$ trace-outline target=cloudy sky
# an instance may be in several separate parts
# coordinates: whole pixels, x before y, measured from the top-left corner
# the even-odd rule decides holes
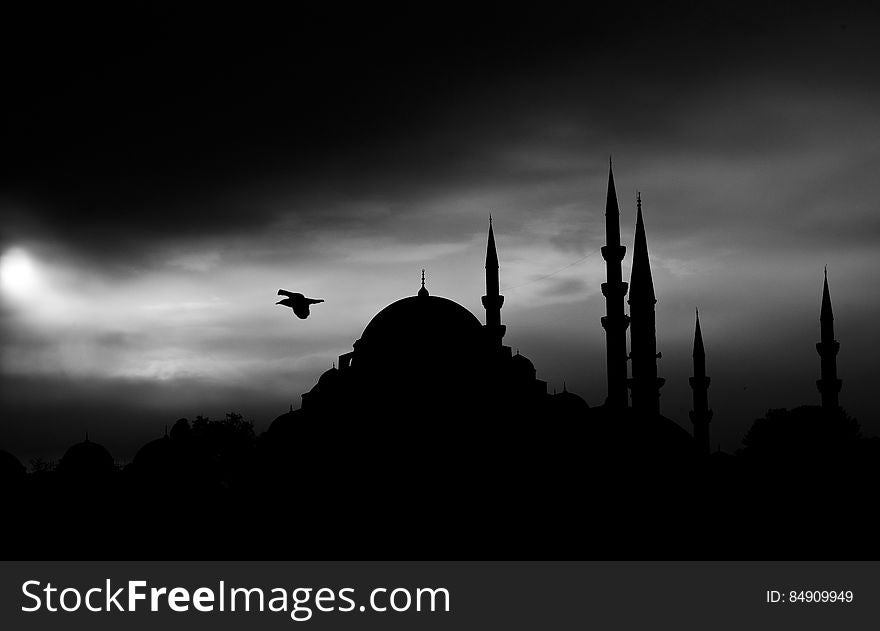
[[[880,402],[873,394],[880,278],[880,105],[878,23],[871,15],[837,3],[815,11],[783,4],[757,9],[740,3],[703,8],[684,2],[646,10],[484,7],[351,10],[207,9],[196,11],[127,2],[125,8],[18,10],[6,17],[12,36],[4,38],[3,163],[0,175],[0,405],[0,445],[20,455],[56,457],[87,430],[122,460],[178,417],[239,411],[263,430],[357,339],[373,314],[395,299],[415,293],[424,266],[431,292],[460,302],[480,317],[487,215],[495,217],[508,343],[534,360],[541,378],[601,404],[605,390],[601,255],[608,156],[613,153],[625,244],[632,245],[636,191],[641,191],[656,290],[663,412],[687,427],[693,310],[699,306],[712,383],[713,440],[733,450],[750,423],[768,408],[818,402],[818,318],[823,266],[827,264],[836,319],[843,404],[870,433],[880,433]],[[326,299],[305,322],[274,304],[279,286]]]

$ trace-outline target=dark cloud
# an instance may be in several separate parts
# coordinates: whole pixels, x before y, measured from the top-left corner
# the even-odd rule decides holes
[[[733,97],[727,122],[689,138],[699,105],[716,110],[720,103],[699,101],[719,78],[754,90],[756,77],[843,81],[869,64],[863,23],[839,7],[816,14],[803,7],[730,5],[701,8],[685,3],[624,10],[562,6],[558,10],[522,11],[506,5],[425,9],[251,9],[215,7],[208,11],[134,3],[93,9],[65,8],[50,12],[21,9],[10,18],[17,26],[4,51],[18,60],[7,86],[3,191],[26,209],[37,230],[109,257],[158,240],[250,231],[276,223],[280,209],[258,198],[274,189],[293,201],[286,213],[323,213],[310,205],[315,196],[406,196],[412,189],[461,183],[462,178],[490,182],[541,178],[541,166],[524,169],[498,161],[492,149],[526,145],[535,124],[571,123],[552,144],[557,147],[588,147],[595,125],[580,126],[577,122],[600,120],[605,136],[593,150],[603,154],[632,141],[645,151],[674,142],[754,151],[773,142],[770,135],[741,134],[738,127],[756,122]],[[785,112],[763,126],[785,134]],[[9,232],[16,217],[4,211]]]

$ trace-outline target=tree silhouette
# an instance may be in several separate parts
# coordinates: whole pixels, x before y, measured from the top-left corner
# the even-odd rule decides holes
[[[253,427],[253,421],[245,421],[242,415],[235,412],[228,412],[223,420],[213,421],[199,414],[192,424],[192,439],[196,450],[211,464],[221,484],[225,486],[236,485],[246,476],[254,454],[256,439]]]
[[[744,448],[739,451],[740,455],[749,459],[769,462],[814,461],[818,458],[842,458],[854,452],[861,438],[860,424],[840,408],[830,411],[817,406],[802,406],[792,409],[769,409],[765,416],[756,420],[743,439]]]

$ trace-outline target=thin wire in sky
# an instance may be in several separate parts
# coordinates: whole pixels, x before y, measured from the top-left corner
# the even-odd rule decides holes
[[[507,292],[548,279],[563,271],[580,263],[600,252],[602,248],[599,248],[572,262],[550,273],[511,287],[505,287],[500,290],[506,292]]]

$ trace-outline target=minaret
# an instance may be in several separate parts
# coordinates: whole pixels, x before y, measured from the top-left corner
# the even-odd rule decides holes
[[[606,301],[606,315],[600,319],[606,334],[607,390],[606,406],[610,409],[619,410],[627,407],[627,371],[626,330],[629,324],[629,319],[624,312],[624,300],[627,290],[627,283],[622,281],[621,261],[624,257],[626,249],[620,242],[619,211],[611,163],[609,158],[609,173],[605,215],[606,233],[606,245],[601,248],[602,255],[606,262],[606,282],[602,283],[601,289]]]
[[[637,217],[629,297],[631,328],[631,346],[632,378],[629,380],[633,407],[636,412],[644,416],[659,415],[659,390],[666,380],[657,376],[657,360],[662,355],[656,352],[655,307],[656,301],[647,248],[647,244],[639,194],[637,201]]]
[[[826,267],[820,316],[821,341],[816,346],[821,359],[821,377],[817,382],[817,386],[821,394],[823,409],[833,411],[838,409],[839,405],[838,397],[842,382],[837,376],[837,370],[836,357],[839,351],[840,345],[834,338],[833,316]]]
[[[500,295],[499,282],[499,267],[491,216],[490,214],[486,261],[485,265],[486,279],[486,295],[482,297],[482,303],[486,311],[486,323],[485,328],[488,333],[494,348],[501,349],[502,345],[502,340],[507,327],[501,324],[501,310],[504,300],[504,296]]]
[[[708,389],[711,379],[706,375],[705,354],[698,312],[697,310],[696,319],[693,352],[694,375],[688,380],[693,391],[693,409],[689,414],[694,427],[693,433],[698,452],[702,455],[709,455],[710,451],[709,432],[709,424],[713,415],[712,411],[708,407]]]

